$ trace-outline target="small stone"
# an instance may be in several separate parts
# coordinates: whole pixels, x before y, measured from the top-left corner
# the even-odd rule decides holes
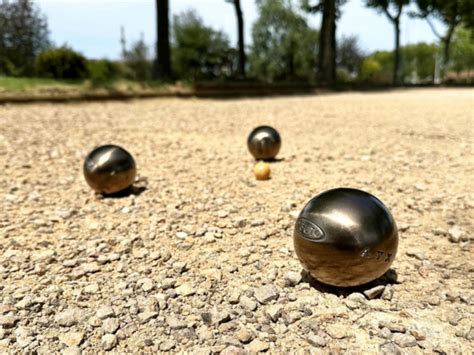
[[[249,342],[254,338],[253,333],[245,328],[240,328],[235,335],[238,340],[244,344]]]
[[[82,332],[69,332],[59,336],[59,340],[64,344],[69,347],[75,347],[80,345],[84,338],[84,333]]]
[[[175,347],[176,345],[176,343],[172,341],[168,340],[160,344],[160,350],[165,352],[169,351]]]
[[[248,350],[252,353],[256,353],[263,352],[269,349],[269,344],[258,339],[254,339],[251,343],[247,345]]]
[[[391,339],[392,335],[391,330],[386,327],[384,327],[380,329],[378,333],[378,336],[385,339]]]
[[[77,310],[73,309],[69,309],[60,313],[55,316],[55,321],[58,325],[66,327],[69,327],[74,325],[78,323],[78,314]]]
[[[112,349],[113,348],[117,345],[117,338],[115,335],[111,334],[105,334],[101,339],[101,345],[103,349],[107,351]]]
[[[148,292],[152,290],[153,290],[154,286],[153,280],[149,278],[143,278],[145,279],[138,280],[137,284],[141,285],[143,291]]]
[[[149,320],[158,316],[158,312],[146,310],[147,311],[141,312],[143,313],[138,314],[138,318],[141,323],[145,323],[149,321]]]
[[[240,291],[239,291],[235,289],[233,290],[232,290],[228,297],[228,302],[231,304],[235,304],[239,303],[240,295]]]
[[[327,326],[326,331],[330,337],[334,338],[335,339],[342,339],[348,336],[348,332],[347,328],[341,325],[336,323],[337,324],[331,324]]]
[[[61,354],[64,355],[81,355],[81,349],[78,347],[68,347],[68,348],[61,350]]]
[[[196,291],[192,285],[188,284],[184,284],[176,288],[176,291],[178,295],[185,296],[190,296],[195,294],[196,292]]]
[[[220,352],[221,355],[245,355],[248,353],[245,350],[234,345],[230,345]]]
[[[377,296],[381,295],[385,288],[385,286],[381,285],[380,286],[376,286],[370,289],[364,291],[365,296],[369,299],[373,299],[379,297]]]
[[[183,240],[187,238],[188,234],[185,232],[177,232],[176,235],[177,238]]]
[[[19,319],[17,317],[9,315],[2,315],[4,316],[0,316],[0,326],[2,326],[4,328],[10,328],[14,327],[16,323]]]
[[[84,288],[84,292],[88,294],[96,294],[99,290],[99,285],[97,284],[92,284],[90,285],[89,285]]]
[[[455,225],[449,229],[448,232],[449,240],[454,243],[459,243],[461,239],[463,233],[461,229],[458,225]]]
[[[398,347],[393,343],[391,342],[387,342],[389,343],[385,343],[380,346],[380,350],[381,354],[386,355],[401,355],[402,353]]]
[[[255,290],[255,297],[259,303],[264,304],[266,304],[274,300],[278,299],[279,295],[279,292],[277,288],[273,285],[266,285],[261,287],[260,287]]]
[[[166,316],[166,322],[171,329],[175,330],[179,329],[183,329],[187,327],[187,323],[176,318],[177,317],[172,316],[168,316],[167,318]]]
[[[390,285],[386,285],[382,293],[381,298],[384,300],[389,301],[393,298],[394,290]]]
[[[108,318],[103,321],[102,328],[105,333],[109,333],[111,334],[115,333],[118,329],[120,325],[119,320],[116,318]]]
[[[266,307],[265,312],[270,319],[274,322],[276,322],[280,317],[282,313],[283,307],[280,305],[271,305]]]
[[[286,315],[285,319],[287,324],[292,324],[301,319],[301,315],[300,312],[296,311],[292,311],[287,314]]]
[[[204,322],[206,323],[215,325],[230,321],[230,314],[226,311],[223,310],[219,311],[219,310],[215,308],[208,312],[202,313],[201,316]]]
[[[101,306],[96,312],[96,316],[100,319],[104,319],[115,316],[115,313],[112,307],[107,305],[103,306]]]
[[[296,210],[292,210],[294,211],[290,211],[289,214],[291,218],[296,220],[301,212],[302,211]]]
[[[417,342],[414,336],[407,334],[400,333],[396,333],[394,334],[393,335],[393,341],[399,346],[403,348],[408,347],[416,346]]]
[[[285,284],[288,286],[294,287],[300,283],[302,279],[302,277],[301,273],[297,272],[288,272],[285,276]]]
[[[240,301],[239,302],[242,307],[250,311],[255,311],[253,310],[257,309],[257,302],[244,295],[240,297]]]
[[[324,338],[318,335],[312,334],[310,334],[306,339],[309,344],[314,347],[324,347],[327,345],[328,341]]]

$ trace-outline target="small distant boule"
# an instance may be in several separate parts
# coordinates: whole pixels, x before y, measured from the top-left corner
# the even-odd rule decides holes
[[[263,162],[259,162],[255,165],[254,170],[254,174],[257,180],[268,180],[270,177],[271,172],[270,165],[267,163]]]
[[[102,194],[114,194],[122,191],[130,187],[134,182],[136,175],[136,166],[135,161],[132,155],[122,147],[114,145],[103,145],[96,148],[88,154],[84,161],[83,170],[85,179],[89,186],[96,192]]]
[[[248,150],[253,156],[257,160],[262,160],[266,161],[275,159],[281,147],[281,139],[280,135],[277,130],[272,127],[268,126],[259,126],[253,130],[249,135],[247,141]]]
[[[382,202],[374,196],[364,191],[347,188],[338,188],[323,192],[312,199],[305,206],[297,219],[294,231],[294,245],[296,254],[305,269],[317,280],[323,283],[340,287],[351,287],[365,284],[378,278],[388,271],[396,255],[398,246],[398,232],[396,224],[390,212]]]

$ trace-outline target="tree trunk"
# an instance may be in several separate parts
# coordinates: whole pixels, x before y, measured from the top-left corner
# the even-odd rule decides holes
[[[395,38],[395,48],[393,78],[393,85],[397,85],[401,84],[400,71],[400,60],[401,62],[400,54],[400,24],[399,17],[394,20]]]
[[[450,46],[453,34],[456,26],[455,24],[451,24],[447,32],[445,37],[443,39],[444,48],[443,49],[443,69],[445,72],[449,63],[450,55]]]
[[[322,22],[320,34],[320,43],[318,63],[318,71],[317,78],[319,83],[325,85],[331,85],[335,83],[336,77],[336,0],[324,0],[323,7]]]
[[[243,14],[241,9],[240,0],[234,0],[235,7],[238,26],[238,48],[239,52],[238,61],[238,72],[240,77],[245,77],[246,73],[245,71],[246,61],[245,49],[244,38],[244,29]]]
[[[157,18],[157,44],[156,48],[157,54],[157,58],[155,63],[154,78],[162,80],[172,80],[171,59],[171,55],[169,37],[169,4],[168,0],[156,0]]]

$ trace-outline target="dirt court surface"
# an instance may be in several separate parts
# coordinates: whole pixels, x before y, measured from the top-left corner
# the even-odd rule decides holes
[[[164,99],[127,102],[15,105],[0,106],[0,351],[74,354],[103,352],[172,352],[241,354],[249,352],[287,353],[291,351],[414,354],[418,353],[469,354],[474,351],[473,175],[474,89],[432,89],[371,93],[357,93],[279,98],[228,100]],[[359,188],[375,194],[391,209],[399,228],[399,250],[390,273],[375,283],[351,290],[328,288],[307,278],[294,253],[292,239],[295,217],[309,199],[326,189],[342,186]],[[82,177],[84,156],[97,145],[107,143],[122,145],[136,157],[139,175],[136,193],[118,199],[95,196]],[[262,123],[279,129],[283,142],[279,162],[272,163],[272,180],[258,181],[251,175],[254,163],[246,148],[247,133]]]

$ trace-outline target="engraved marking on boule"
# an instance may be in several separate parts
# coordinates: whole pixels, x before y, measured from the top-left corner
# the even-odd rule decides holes
[[[324,237],[324,233],[322,229],[318,226],[312,222],[307,219],[300,217],[297,221],[297,226],[296,224],[297,229],[301,234],[301,236],[305,239],[312,241],[320,240]]]

